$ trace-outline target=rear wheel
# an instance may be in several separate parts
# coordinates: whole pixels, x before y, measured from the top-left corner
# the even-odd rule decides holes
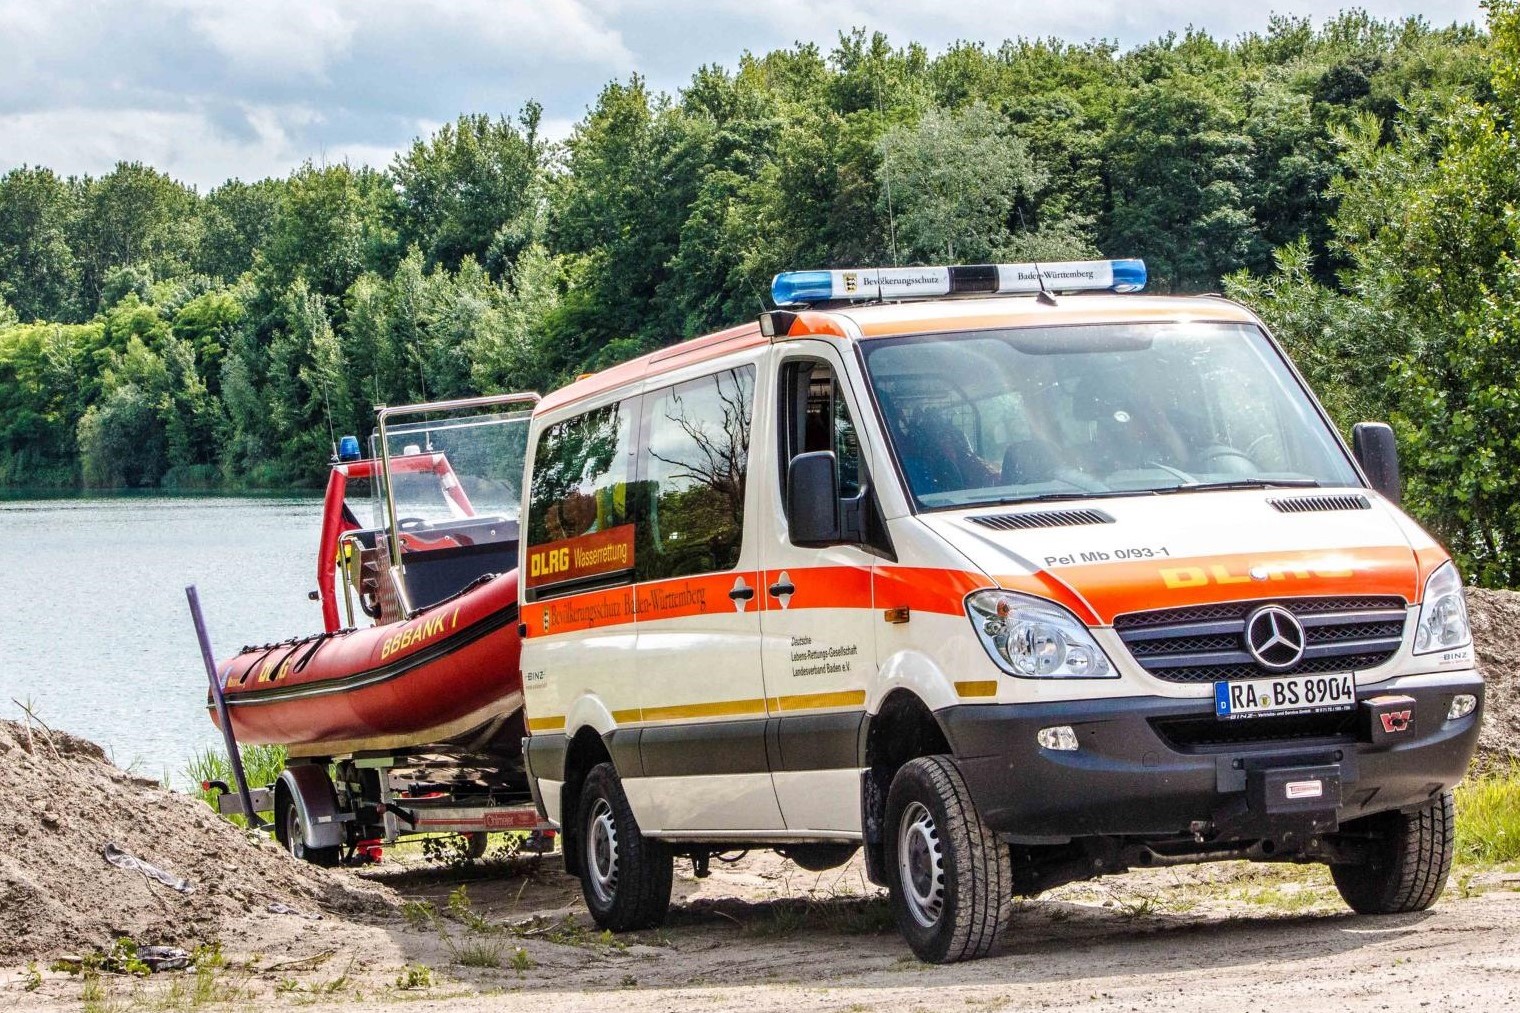
[[[953,761],[947,756],[927,756],[910,761],[897,771],[889,790],[886,809],[888,883],[891,902],[900,931],[917,957],[927,962],[947,963],[981,957],[990,952],[1010,917],[1012,873],[1009,850],[983,822]]]
[[[617,932],[648,928],[662,923],[667,913],[672,889],[673,857],[666,844],[642,836],[612,763],[602,763],[588,773],[581,795],[579,826],[582,835],[579,849],[582,892],[589,911],[599,927]]]
[[[340,863],[341,849],[337,846],[315,848],[307,846],[304,841],[304,830],[299,807],[289,795],[282,792],[282,802],[283,812],[277,814],[277,825],[283,828],[283,842],[287,851],[294,858],[324,867],[335,867]]]
[[[1332,877],[1345,903],[1361,914],[1392,914],[1427,910],[1439,897],[1450,874],[1454,851],[1454,798],[1448,790],[1423,807],[1411,813],[1393,812],[1379,814],[1353,822],[1344,828],[1348,836],[1369,836],[1370,843],[1364,859],[1354,864],[1331,865]]]

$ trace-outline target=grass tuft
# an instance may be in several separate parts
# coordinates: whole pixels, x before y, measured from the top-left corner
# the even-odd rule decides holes
[[[208,748],[194,754],[182,773],[194,793],[214,809],[216,805],[215,792],[200,789],[203,782],[222,781],[235,790],[235,786],[231,764],[227,756],[219,750]],[[268,786],[276,780],[286,766],[286,748],[279,745],[252,745],[241,748],[245,773],[250,789]],[[247,826],[244,817],[233,815],[226,817],[239,826]]]
[[[1520,860],[1520,763],[1511,763],[1509,767],[1489,772],[1464,782],[1456,790],[1456,847],[1459,860],[1483,864],[1498,864]]]

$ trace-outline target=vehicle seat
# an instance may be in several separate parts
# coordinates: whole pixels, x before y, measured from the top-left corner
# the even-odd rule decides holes
[[[917,495],[987,487],[995,482],[991,470],[973,451],[963,433],[939,411],[920,410],[902,438],[904,448],[903,465],[911,487]]]
[[[1039,439],[1011,441],[1004,451],[1000,474],[1001,483],[1005,485],[1032,485],[1054,481],[1059,466],[1055,453],[1048,443]]]

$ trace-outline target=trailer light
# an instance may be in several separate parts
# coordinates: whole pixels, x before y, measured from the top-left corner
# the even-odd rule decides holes
[[[817,270],[782,272],[773,278],[772,297],[778,306],[799,305],[824,301],[859,301],[960,295],[1095,291],[1136,292],[1144,288],[1148,277],[1144,262],[1136,259],[1119,260]]]
[[[1058,751],[1076,751],[1079,747],[1078,739],[1073,728],[1067,725],[1047,727],[1039,730],[1036,736],[1037,743],[1041,748]]]
[[[1457,694],[1453,698],[1447,714],[1447,721],[1464,718],[1470,715],[1477,709],[1477,697],[1472,694]]]

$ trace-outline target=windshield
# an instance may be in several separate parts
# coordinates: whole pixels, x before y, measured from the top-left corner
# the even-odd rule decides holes
[[[386,434],[390,462],[389,474],[398,522],[407,530],[446,527],[464,520],[491,517],[515,521],[520,513],[522,471],[530,413],[520,411],[452,417],[392,426]],[[378,451],[378,433],[372,438]]]
[[[1360,484],[1340,445],[1260,329],[1242,324],[1166,323],[1029,328],[918,336],[865,343],[867,369],[894,451],[915,502],[930,509],[1032,500],[1185,491],[1204,488],[1267,485],[1351,486]]]

